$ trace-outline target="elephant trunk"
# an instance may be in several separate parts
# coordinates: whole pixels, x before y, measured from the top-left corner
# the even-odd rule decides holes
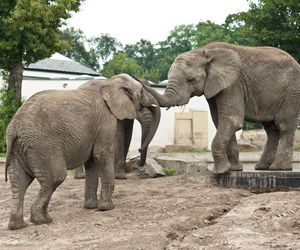
[[[157,101],[151,95],[151,102],[152,104],[148,107],[146,107],[150,110],[152,118],[152,123],[148,131],[147,135],[144,139],[140,148],[139,147],[140,157],[140,161],[137,163],[141,166],[143,166],[144,165],[146,160],[147,150],[149,144],[153,138],[159,125],[160,119],[161,114],[159,105]]]
[[[161,107],[169,107],[182,105],[186,104],[189,100],[190,97],[187,92],[182,89],[180,91],[179,87],[179,83],[178,85],[177,82],[173,82],[168,84],[164,93],[165,94],[160,94],[159,92],[147,85],[137,78],[134,78],[139,81],[143,86],[158,102]]]
[[[165,95],[162,95],[158,92],[155,89],[151,88],[151,86],[147,84],[137,77],[136,76],[132,76],[132,77],[143,85],[144,89],[146,89],[158,102],[161,107],[168,107],[172,106],[171,103],[170,97],[164,94]]]
[[[153,121],[152,114],[148,108],[144,108],[139,114],[140,114],[137,118],[141,125],[142,132],[141,145],[142,145],[147,137],[148,134],[152,125],[152,119]],[[140,152],[140,160],[138,161],[138,165],[141,166],[142,166],[145,164],[146,160],[148,147],[145,148],[145,149]]]

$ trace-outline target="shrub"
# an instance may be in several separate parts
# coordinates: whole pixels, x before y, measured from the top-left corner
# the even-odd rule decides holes
[[[6,151],[6,130],[8,125],[11,120],[17,109],[17,106],[15,102],[15,95],[14,91],[10,90],[5,84],[0,90],[0,152],[3,153]]]

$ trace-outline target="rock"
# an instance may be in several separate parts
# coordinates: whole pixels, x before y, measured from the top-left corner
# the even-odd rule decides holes
[[[179,153],[180,154],[172,155],[172,156],[165,154],[167,155],[161,155],[155,158],[156,161],[164,167],[171,167],[175,169],[176,169],[176,174],[181,175],[186,175],[187,177],[196,176],[206,176],[210,177],[211,173],[207,168],[207,162],[212,160],[210,156],[205,156],[201,158],[196,156],[198,155],[196,154],[190,154],[186,155]]]
[[[166,175],[163,171],[163,169],[161,165],[157,163],[157,161],[151,158],[147,158],[146,160],[146,164],[143,167],[144,172],[150,177],[154,178],[157,177],[165,176]]]
[[[131,166],[129,167],[133,170],[139,171],[138,172],[145,177],[155,178],[158,177],[165,176],[165,174],[161,165],[157,163],[154,159],[150,158],[147,158],[144,166],[139,166],[137,163],[139,159],[139,157],[132,159],[131,160],[127,162],[127,166]]]
[[[239,152],[248,152],[259,151],[259,148],[256,146],[250,143],[240,143],[238,144],[239,150]]]

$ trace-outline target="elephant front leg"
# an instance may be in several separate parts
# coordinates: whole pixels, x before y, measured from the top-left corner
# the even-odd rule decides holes
[[[112,200],[112,194],[114,190],[115,180],[114,169],[115,149],[116,143],[115,136],[117,125],[112,123],[111,126],[112,129],[103,131],[96,142],[94,146],[93,153],[94,162],[101,180],[101,188],[98,205],[97,206],[98,210],[103,211],[109,210],[114,208]]]
[[[96,161],[96,165],[99,166],[99,173],[101,180],[101,188],[98,206],[97,205],[98,210],[103,211],[110,210],[114,208],[114,205],[112,201],[112,194],[114,190],[114,161],[111,155],[113,155],[113,152],[107,152],[107,154],[103,155],[102,159],[98,161],[98,156],[96,155],[95,157]]]
[[[231,165],[231,164],[228,158],[227,153],[230,141],[235,132],[235,131],[239,129],[239,126],[235,126],[234,120],[240,120],[238,119],[231,119],[234,121],[232,121],[228,119],[227,120],[223,120],[219,122],[217,132],[215,137],[212,143],[212,152],[214,160],[214,171],[212,171],[216,174],[221,174],[226,172],[230,169]],[[232,157],[232,152],[229,153],[230,157]]]
[[[81,166],[74,169],[74,179],[85,179],[85,173],[83,167],[84,166]]]
[[[118,179],[127,179],[127,177],[125,171],[125,157],[126,159],[125,152],[125,141],[126,129],[125,125],[126,125],[124,121],[118,121],[116,134],[115,139],[115,148],[116,146],[115,153],[114,167],[115,169],[115,178]]]
[[[235,134],[231,137],[228,147],[227,151],[227,155],[228,159],[231,164],[230,171],[241,171],[243,170],[243,166],[240,161],[239,158],[239,153],[238,146]]]
[[[291,130],[284,131],[280,133],[280,137],[279,141],[278,148],[275,160],[272,164],[269,169],[277,171],[281,170],[286,171],[291,171],[292,169],[293,155],[293,146],[295,131],[295,129],[289,129]]]

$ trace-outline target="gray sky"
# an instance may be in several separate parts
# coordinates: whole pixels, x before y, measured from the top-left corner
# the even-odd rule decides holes
[[[174,29],[175,26],[183,24],[196,24],[200,21],[210,20],[218,24],[222,24],[225,20],[228,14],[232,14],[241,11],[248,10],[248,5],[247,0],[150,0],[86,0],[81,7],[80,12],[74,14],[72,18],[68,21],[68,25],[82,30],[87,37],[98,36],[102,33],[107,33],[116,38],[124,45],[136,43],[142,38],[149,40],[153,43],[165,40],[170,31]]]

